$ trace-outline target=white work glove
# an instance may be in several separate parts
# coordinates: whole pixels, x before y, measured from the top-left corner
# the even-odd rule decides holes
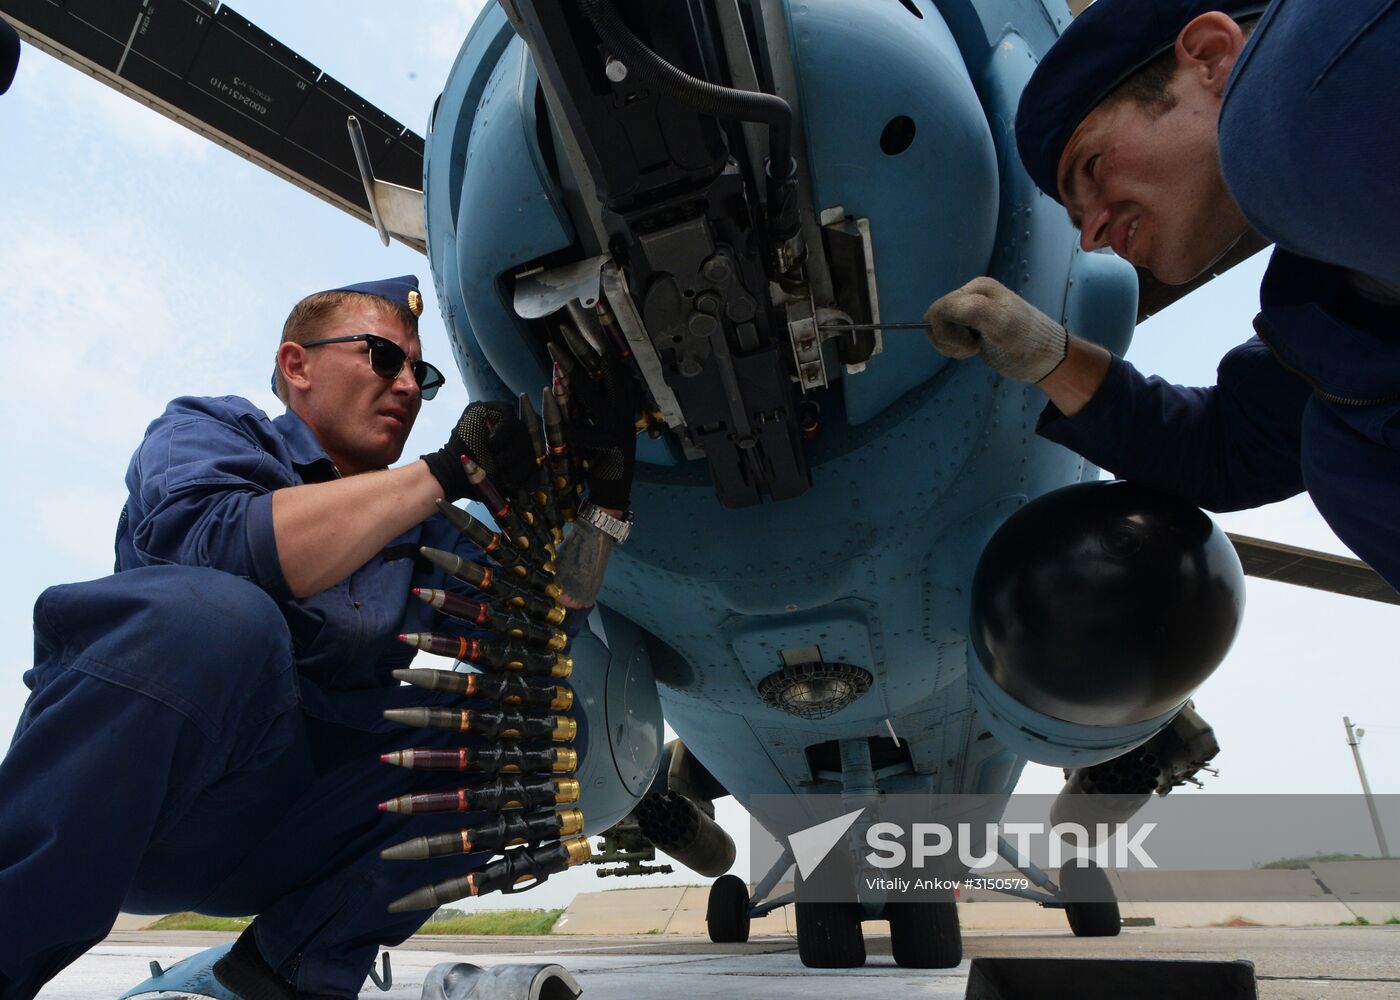
[[[1053,371],[1067,355],[1068,331],[993,278],[979,277],[936,301],[925,314],[924,321],[930,326],[929,338],[939,353],[959,360],[978,354],[988,366],[1007,377],[1030,383],[1038,382]]]

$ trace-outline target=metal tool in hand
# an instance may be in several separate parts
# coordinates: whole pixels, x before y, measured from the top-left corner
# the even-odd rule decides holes
[[[927,331],[931,329],[930,324],[919,322],[913,323],[881,323],[859,324],[823,324],[818,328],[824,331],[847,332],[852,332],[886,330],[918,330]]]

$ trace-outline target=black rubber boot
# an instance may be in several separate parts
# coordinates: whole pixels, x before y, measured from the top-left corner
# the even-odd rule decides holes
[[[244,930],[228,953],[213,966],[213,973],[218,982],[245,1000],[350,1000],[350,998],[300,992],[278,974],[265,960],[258,949],[251,924]]]

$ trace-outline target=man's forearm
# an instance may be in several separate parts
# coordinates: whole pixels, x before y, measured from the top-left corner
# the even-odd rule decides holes
[[[1070,334],[1066,356],[1056,368],[1036,384],[1065,416],[1072,416],[1085,406],[1103,384],[1111,365],[1112,357],[1108,349]]]
[[[436,500],[443,496],[442,486],[420,460],[402,468],[361,474],[328,482],[285,488],[272,493],[272,516],[279,560],[284,576],[294,596],[306,597],[342,581],[376,555],[387,543],[434,513]]]

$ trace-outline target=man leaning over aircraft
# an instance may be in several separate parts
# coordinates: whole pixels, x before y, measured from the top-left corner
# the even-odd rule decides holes
[[[242,397],[178,398],[152,423],[127,472],[129,497],[118,526],[116,575],[47,590],[35,605],[35,666],[24,678],[31,691],[0,777],[0,1000],[23,1000],[108,933],[119,910],[259,915],[214,971],[222,983],[249,1000],[357,996],[378,948],[409,936],[430,912],[388,913],[389,902],[419,887],[463,874],[487,855],[407,863],[380,860],[379,849],[405,839],[461,828],[461,813],[406,817],[376,811],[375,802],[427,788],[435,774],[383,766],[378,755],[409,746],[461,745],[467,738],[444,730],[407,730],[384,722],[385,708],[458,703],[457,698],[399,685],[390,674],[413,658],[396,634],[443,628],[409,588],[465,588],[413,556],[422,544],[486,561],[435,509],[436,501],[474,496],[460,458],[467,452],[511,491],[537,468],[527,430],[492,403],[472,403],[444,447],[394,470],[423,399],[433,396],[443,377],[420,357],[417,278],[407,276],[311,294],[291,310],[277,355],[276,389],[289,408],[273,420]],[[590,412],[592,444],[611,458],[589,474],[590,501],[620,517],[627,506],[636,441],[629,401],[614,393]],[[560,548],[557,579],[572,610],[561,627],[576,632],[596,593],[613,539],[580,518]],[[587,720],[578,718],[582,752]]]
[[[1098,345],[1079,339],[991,278],[980,278],[936,301],[926,315],[935,347],[952,358],[979,356],[1001,374],[1038,385],[1050,399],[1037,430],[1118,476],[1168,490],[1212,510],[1244,509],[1307,491],[1338,536],[1393,585],[1400,586],[1400,239],[1400,62],[1400,0],[1273,0],[1098,0],[1070,25],[1037,67],[1022,96],[1015,125],[1021,158],[1036,185],[1066,207],[1087,251],[1106,247],[1170,285],[1184,283],[1205,270],[1252,227],[1277,244],[1262,284],[1255,337],[1225,355],[1212,388],[1186,388],[1145,377]]]

